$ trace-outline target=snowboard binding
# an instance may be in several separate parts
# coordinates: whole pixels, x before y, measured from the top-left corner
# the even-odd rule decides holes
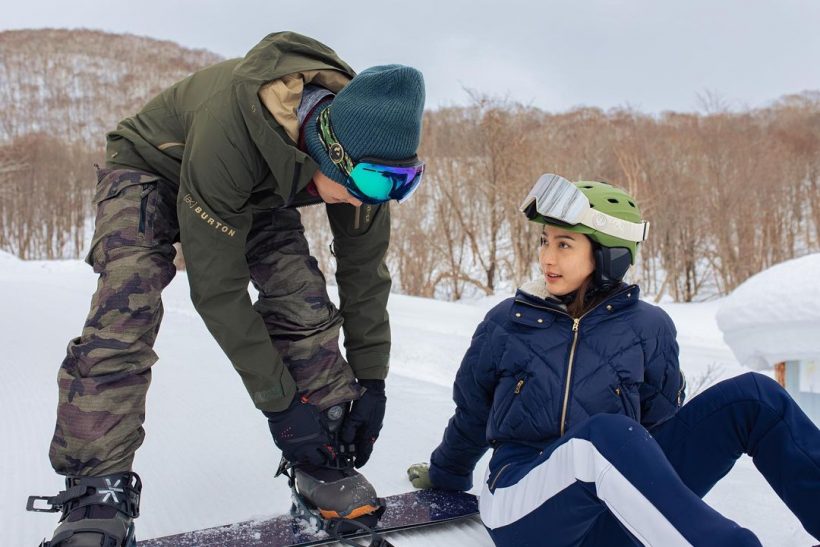
[[[313,466],[294,465],[283,458],[275,476],[286,475],[291,492],[291,515],[308,523],[317,531],[323,531],[344,545],[375,547],[391,547],[393,546],[374,529],[386,508],[384,499],[376,497],[375,490],[367,480],[350,466],[321,468]],[[359,534],[363,532],[369,535],[370,542],[366,544],[357,543],[345,536],[351,534]]]
[[[96,545],[103,547],[136,547],[133,519],[139,517],[139,504],[142,485],[139,476],[131,472],[95,477],[66,477],[66,489],[55,496],[29,496],[26,509],[35,512],[62,512],[60,522],[51,541],[43,540],[39,547],[54,547]],[[38,502],[45,502],[47,507],[42,507]]]

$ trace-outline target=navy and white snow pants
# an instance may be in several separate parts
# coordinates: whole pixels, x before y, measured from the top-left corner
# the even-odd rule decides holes
[[[732,467],[737,458],[746,452],[772,487],[810,534],[820,539],[820,431],[777,383],[764,375],[750,373],[718,383],[684,405],[674,417],[649,431],[633,420],[622,415],[598,414],[569,430],[566,435],[543,450],[507,443],[495,450],[480,501],[481,518],[497,546],[613,546],[641,544],[655,546],[760,546],[755,534],[719,514],[701,499]]]

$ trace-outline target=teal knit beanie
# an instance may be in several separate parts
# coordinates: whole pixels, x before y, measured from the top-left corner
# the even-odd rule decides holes
[[[424,84],[421,72],[409,66],[394,64],[368,68],[357,75],[336,96],[330,104],[330,123],[339,142],[354,162],[366,157],[390,160],[400,160],[412,157],[417,153],[420,137],[425,96]],[[319,138],[318,117],[325,108],[319,107],[305,123],[304,135],[308,153],[319,165],[323,173],[340,184],[347,184],[345,175],[329,157]]]

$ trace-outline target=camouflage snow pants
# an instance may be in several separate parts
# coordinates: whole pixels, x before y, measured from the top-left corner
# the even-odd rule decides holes
[[[59,474],[75,476],[95,476],[131,470],[134,454],[143,441],[146,393],[151,379],[151,366],[158,360],[153,348],[163,314],[161,292],[175,276],[173,243],[180,238],[176,210],[176,187],[155,175],[127,169],[100,169],[95,200],[97,211],[95,233],[87,260],[100,277],[81,336],[70,341],[58,375],[59,397],[56,427],[49,454],[52,465]],[[260,295],[254,307],[262,315],[273,342],[293,376],[299,391],[306,391],[322,407],[358,398],[359,392],[353,372],[340,353],[338,339],[342,317],[328,297],[323,276],[305,241],[299,212],[290,208],[255,215],[246,253],[252,280]]]

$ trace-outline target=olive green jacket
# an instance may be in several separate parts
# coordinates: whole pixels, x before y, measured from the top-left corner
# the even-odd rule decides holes
[[[287,75],[316,71],[334,71],[344,75],[343,82],[354,76],[354,71],[324,44],[294,33],[273,33],[265,38],[242,59],[230,60],[208,67],[173,85],[151,100],[137,115],[124,119],[107,138],[107,164],[153,172],[179,186],[178,215],[193,303],[209,329],[236,368],[258,408],[269,411],[285,410],[295,392],[295,383],[272,344],[261,316],[253,309],[248,290],[250,275],[244,251],[254,212],[321,201],[305,191],[319,165],[297,147],[291,135],[260,101],[260,88]],[[390,344],[390,330],[386,308],[391,282],[384,260],[389,242],[390,220],[388,205],[358,208],[343,204],[326,207],[333,235],[347,359],[358,379],[383,379],[387,373]]]

